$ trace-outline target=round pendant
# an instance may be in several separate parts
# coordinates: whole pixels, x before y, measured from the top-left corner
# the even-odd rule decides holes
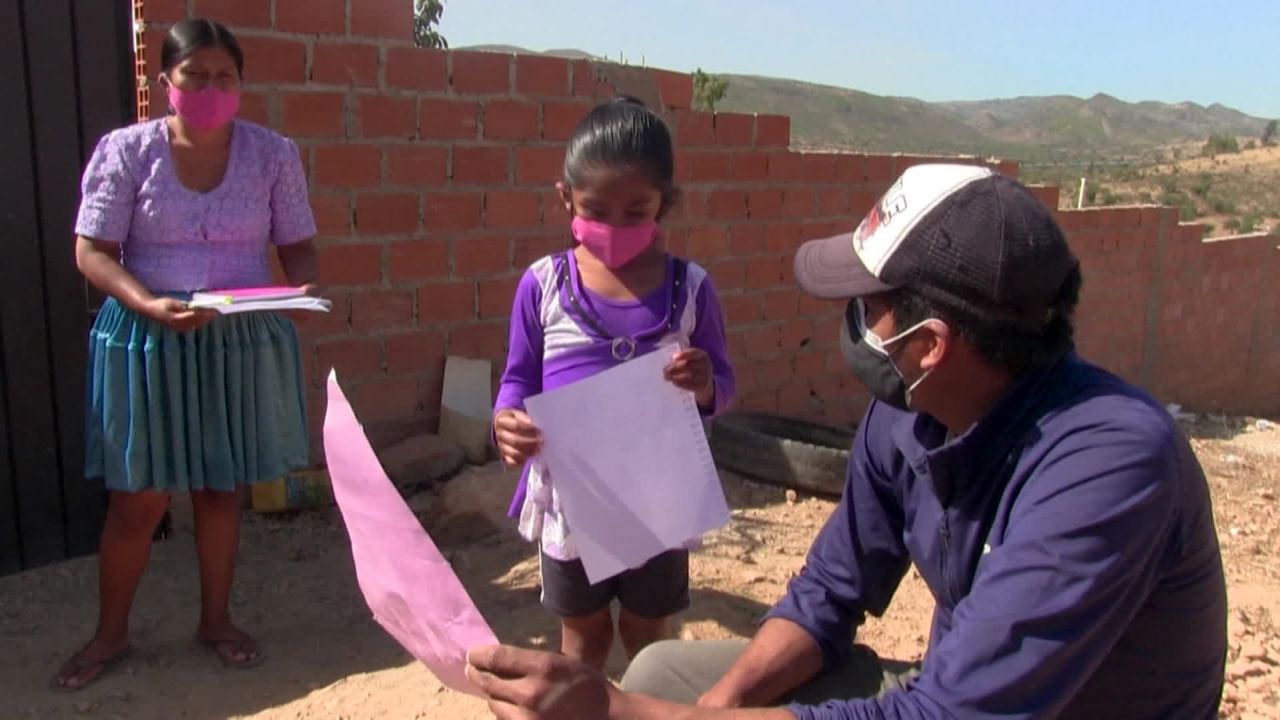
[[[617,337],[612,342],[612,352],[613,356],[616,360],[623,361],[629,360],[634,356],[636,349],[636,343],[634,339],[623,337]]]

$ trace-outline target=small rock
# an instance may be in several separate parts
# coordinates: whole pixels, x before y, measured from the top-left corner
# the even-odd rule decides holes
[[[1276,424],[1266,419],[1258,419],[1254,425],[1254,429],[1261,432],[1270,430],[1276,428]]]
[[[85,714],[89,713],[93,710],[94,706],[92,703],[85,701],[75,703],[75,709],[78,713]]]
[[[386,449],[378,454],[379,459],[393,483],[404,492],[445,480],[452,476],[466,461],[466,454],[458,443],[429,433],[423,433],[409,438]]]
[[[798,499],[798,495],[794,489],[787,489],[785,492],[785,499],[787,504],[792,505],[796,503]]]

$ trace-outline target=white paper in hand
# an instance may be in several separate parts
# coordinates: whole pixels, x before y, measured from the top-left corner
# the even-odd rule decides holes
[[[526,399],[526,410],[544,437],[540,458],[548,468],[589,580],[594,583],[639,566],[658,555],[728,523],[729,512],[693,394],[679,389],[664,379],[663,371],[678,349],[674,344],[573,384]]]

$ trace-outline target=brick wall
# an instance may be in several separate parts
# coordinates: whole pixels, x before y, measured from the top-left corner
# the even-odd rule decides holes
[[[188,16],[211,16],[233,27],[248,54],[242,117],[272,126],[296,140],[308,171],[319,229],[321,279],[335,303],[334,313],[302,325],[314,429],[323,410],[320,381],[335,366],[376,442],[436,421],[445,354],[485,357],[501,367],[511,293],[523,268],[543,254],[567,246],[567,217],[553,195],[566,137],[592,102],[626,91],[661,109],[676,133],[683,204],[666,226],[669,249],[706,264],[722,297],[744,407],[852,423],[866,402],[864,392],[843,368],[836,346],[840,307],[801,296],[791,283],[791,255],[802,238],[851,229],[900,171],[926,157],[791,152],[788,117],[691,111],[691,77],[676,73],[545,57],[418,49],[412,46],[410,2],[399,0],[145,0],[143,44],[150,76],[157,74],[160,39],[168,24]],[[1280,414],[1280,298],[1275,237],[1201,243],[1198,229],[1179,226],[1168,208],[1122,208],[1059,214],[1086,268],[1079,343],[1086,355],[1153,389],[1162,398],[1201,408]],[[1056,205],[1056,188],[1037,189],[1051,207]],[[999,170],[1016,176],[1016,163],[1000,162]],[[151,102],[152,116],[164,111],[163,103]]]

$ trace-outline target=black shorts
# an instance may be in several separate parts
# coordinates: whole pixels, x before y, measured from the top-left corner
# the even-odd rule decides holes
[[[540,553],[540,569],[542,588],[541,603],[550,611],[561,617],[578,617],[592,614],[608,607],[616,597],[622,607],[634,615],[650,619],[659,619],[674,615],[688,608],[690,603],[688,559],[688,550],[671,550],[655,557],[640,568],[629,570],[594,585],[588,581],[581,560],[561,561]]]

